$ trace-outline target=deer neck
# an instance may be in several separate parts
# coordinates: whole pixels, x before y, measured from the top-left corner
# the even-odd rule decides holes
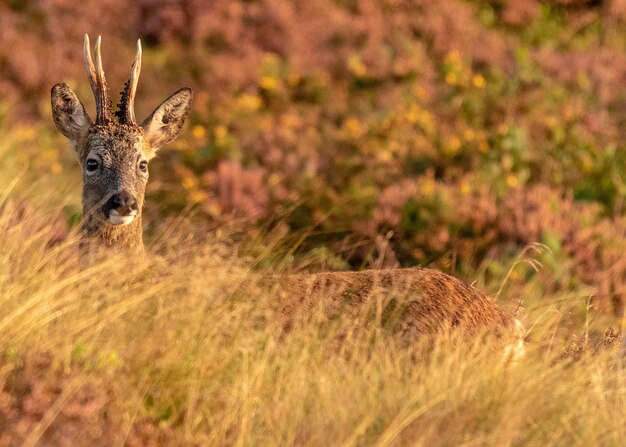
[[[141,211],[130,224],[121,226],[115,226],[107,224],[94,217],[89,217],[85,219],[82,229],[83,239],[80,246],[87,248],[98,247],[125,250],[123,249],[136,249],[143,252],[142,221]]]

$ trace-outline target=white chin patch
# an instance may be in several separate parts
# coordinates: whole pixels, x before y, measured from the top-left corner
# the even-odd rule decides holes
[[[114,210],[113,210],[109,213],[108,222],[114,225],[119,225],[121,226],[130,224],[134,220],[135,216],[135,214],[130,215],[126,216],[121,216]]]

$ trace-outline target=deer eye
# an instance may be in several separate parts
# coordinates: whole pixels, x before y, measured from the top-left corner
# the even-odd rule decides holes
[[[140,171],[145,172],[147,171],[148,167],[148,162],[144,160],[139,163],[139,167]]]
[[[88,159],[86,162],[86,171],[90,173],[91,173],[95,172],[98,168],[99,164],[97,160],[93,159]]]

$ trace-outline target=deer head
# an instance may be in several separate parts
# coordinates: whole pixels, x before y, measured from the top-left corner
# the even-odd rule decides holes
[[[140,125],[135,121],[134,100],[141,68],[141,42],[137,41],[137,51],[130,75],[122,91],[118,111],[111,113],[111,101],[102,65],[100,36],[95,46],[95,66],[92,59],[89,37],[85,34],[84,45],[84,58],[89,80],[96,101],[96,120],[92,120],[76,95],[65,83],[56,84],[51,90],[52,114],[56,126],[69,140],[83,172],[83,190],[82,199],[85,235],[105,245],[142,246],[141,225],[141,215],[148,175],[148,164],[160,148],[177,137],[189,112],[192,96],[191,88],[181,88],[160,105]]]

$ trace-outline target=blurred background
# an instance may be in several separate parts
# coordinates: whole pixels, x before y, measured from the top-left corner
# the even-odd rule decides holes
[[[486,1],[377,0],[137,0],[0,0],[0,181],[25,198],[46,189],[49,205],[64,207],[60,226],[75,227],[80,211],[80,172],[65,139],[55,130],[50,117],[49,90],[56,82],[68,82],[94,116],[94,104],[82,60],[83,33],[103,36],[104,67],[115,102],[130,70],[137,37],[142,39],[144,54],[136,108],[141,119],[180,86],[194,88],[194,108],[181,137],[152,161],[146,213],[147,232],[160,217],[186,215],[198,233],[223,224],[237,226],[239,241],[264,240],[277,256],[289,254],[299,270],[430,265],[465,278],[480,277],[490,291],[502,280],[531,284],[537,294],[569,291],[593,294],[596,307],[620,314],[626,290],[626,179],[626,0],[494,0]]]

